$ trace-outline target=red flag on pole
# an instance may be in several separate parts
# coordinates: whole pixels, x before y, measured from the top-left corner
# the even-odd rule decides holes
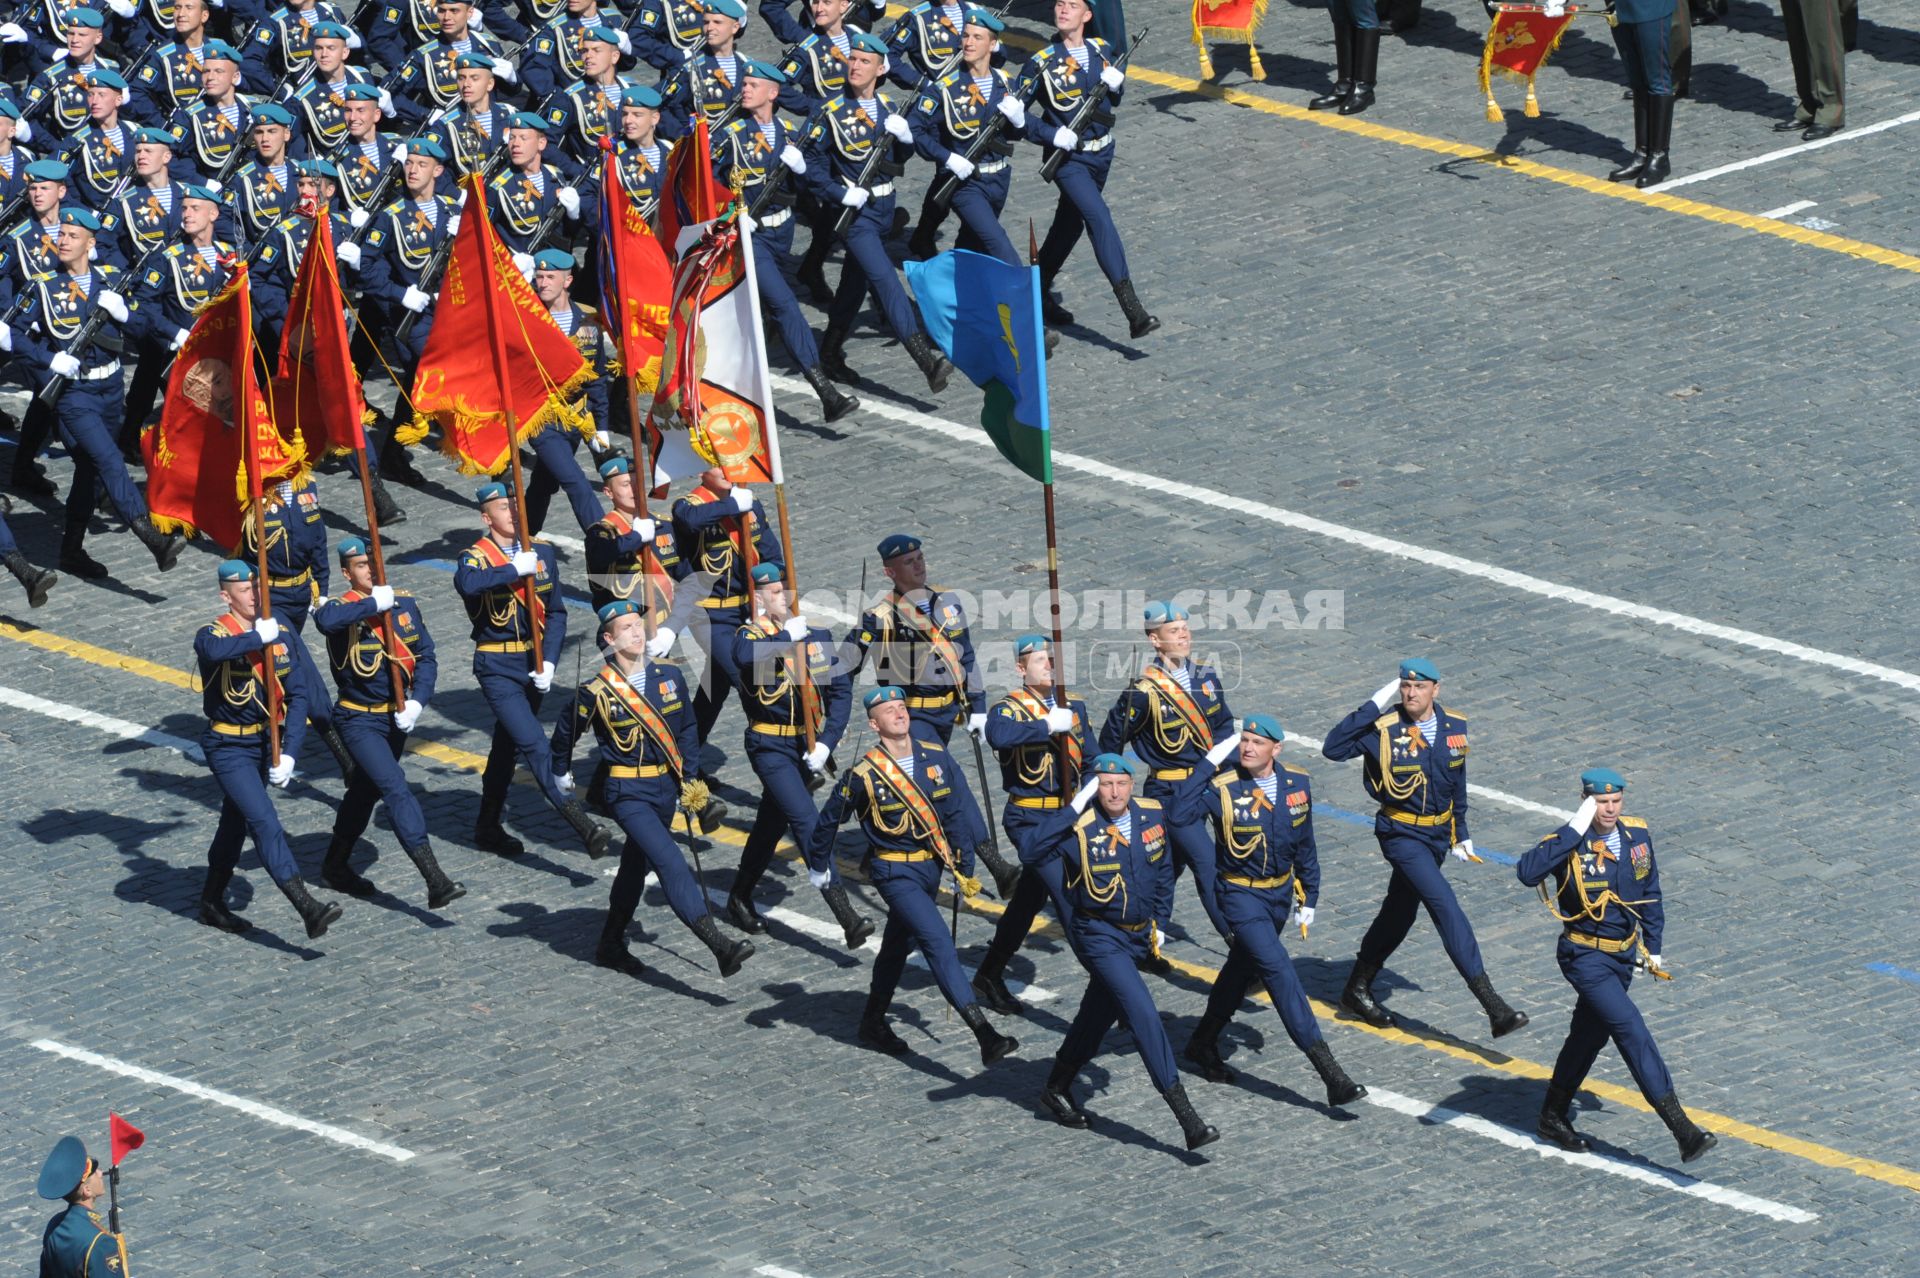
[[[117,1167],[125,1155],[142,1146],[145,1140],[143,1131],[110,1111],[110,1126],[111,1166]]]
[[[683,227],[713,220],[728,201],[731,195],[714,179],[707,123],[703,115],[697,112],[693,132],[674,146],[668,160],[659,209],[662,243],[669,257],[677,257],[680,232]]]
[[[615,345],[622,369],[633,374],[641,394],[651,394],[659,379],[673,285],[673,269],[669,257],[619,179],[617,157],[608,142],[603,160],[600,266],[601,306],[615,334]]]
[[[330,217],[303,207],[302,214],[315,220],[290,298],[271,395],[274,419],[285,436],[302,438],[308,458],[316,459],[364,448],[365,402],[360,378],[348,352],[350,347]]]

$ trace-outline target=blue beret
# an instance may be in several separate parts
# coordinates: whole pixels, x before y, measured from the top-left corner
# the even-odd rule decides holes
[[[522,111],[510,114],[506,121],[506,127],[529,129],[545,135],[549,129],[548,122],[541,116],[532,112]]]
[[[251,123],[255,126],[262,124],[274,124],[292,128],[293,118],[290,112],[275,103],[265,103],[252,108]]]
[[[1622,793],[1626,787],[1625,779],[1616,771],[1606,768],[1594,768],[1584,771],[1581,775],[1582,794],[1588,796]]]
[[[219,197],[209,188],[202,185],[190,183],[182,183],[180,189],[183,198],[199,200],[217,205],[221,203]]]
[[[63,1136],[48,1157],[38,1178],[37,1191],[42,1198],[53,1200],[62,1199],[76,1190],[87,1176],[90,1161],[79,1138],[72,1136]]]
[[[878,555],[884,561],[910,553],[921,548],[921,540],[917,537],[907,534],[896,533],[887,537],[880,542],[877,548]]]
[[[640,605],[630,600],[612,600],[597,610],[597,614],[602,630],[611,625],[617,618],[627,615],[642,616],[644,611]]]
[[[1015,656],[1022,656],[1039,651],[1047,651],[1050,647],[1050,641],[1048,637],[1042,634],[1030,633],[1018,637],[1015,641]]]
[[[60,213],[60,220],[63,225],[75,225],[96,233],[100,231],[101,225],[96,215],[83,207],[75,206],[62,206]]]
[[[228,559],[220,562],[217,568],[217,580],[223,584],[233,582],[253,580],[257,574],[253,563],[239,559]]]
[[[423,137],[408,142],[406,145],[409,157],[416,156],[424,156],[445,163],[448,157],[444,147],[431,137]]]
[[[484,506],[491,501],[508,499],[511,495],[511,490],[507,484],[499,481],[493,481],[482,485],[475,491],[475,499],[479,505]]]
[[[736,20],[745,22],[747,14],[745,7],[736,0],[704,0],[703,7],[706,11],[723,14]]]
[[[870,711],[879,705],[891,701],[904,701],[905,697],[904,691],[896,686],[875,687],[862,698],[862,707]]]
[[[178,139],[167,130],[150,127],[135,129],[134,137],[136,144],[148,144],[165,146],[171,148],[178,144]]]
[[[1284,741],[1284,732],[1278,720],[1274,716],[1262,713],[1247,715],[1241,726],[1242,734],[1262,737],[1275,742]]]
[[[71,167],[64,162],[48,159],[40,159],[29,163],[24,170],[29,181],[42,181],[67,182]]]
[[[780,564],[769,561],[762,561],[755,564],[750,574],[752,581],[756,584],[764,584],[784,580],[784,570]]]
[[[601,462],[598,467],[598,472],[603,479],[609,479],[616,474],[631,474],[633,462],[629,458],[623,455],[615,455]]]
[[[619,33],[613,28],[604,24],[598,24],[582,29],[580,38],[584,41],[591,40],[606,44],[617,48],[619,43]]]
[[[242,60],[233,47],[224,40],[211,38],[203,43],[199,56],[203,64],[210,60],[223,60],[238,63]]]
[[[662,107],[664,100],[657,88],[622,78],[621,83],[623,96],[622,106],[637,106],[658,109]]]
[[[337,556],[340,563],[344,565],[352,558],[370,556],[370,546],[365,538],[358,536],[348,536],[337,545]]]
[[[96,68],[87,73],[87,88],[103,87],[123,91],[128,88],[126,81],[117,72],[104,68]]]
[[[849,51],[863,51],[875,54],[885,58],[889,52],[885,42],[878,37],[866,32],[855,32],[850,35],[849,44]]]
[[[1144,610],[1143,617],[1146,629],[1153,630],[1171,622],[1189,620],[1190,615],[1187,609],[1167,601],[1155,601],[1147,604]]]
[[[1113,753],[1102,753],[1095,756],[1090,765],[1090,771],[1095,774],[1132,775],[1131,769],[1123,757]]]
[[[741,74],[777,84],[785,84],[789,82],[788,77],[776,67],[768,63],[750,59],[744,59],[741,65]]]
[[[351,34],[348,28],[344,24],[328,21],[324,21],[314,24],[309,31],[310,39],[330,38],[348,42]]]
[[[967,24],[981,26],[997,35],[1005,30],[1005,22],[989,12],[976,7],[968,10],[965,20]]]
[[[104,28],[104,14],[98,10],[86,7],[65,10],[61,16],[63,22],[70,25],[74,24],[99,29]]]
[[[379,86],[371,82],[356,82],[343,87],[340,91],[340,96],[345,100],[379,101],[380,90]]]
[[[453,60],[455,70],[480,69],[491,71],[495,70],[495,59],[489,54],[478,51],[468,51],[455,56]]]
[[[1399,669],[1399,677],[1403,680],[1421,680],[1438,683],[1441,678],[1436,666],[1429,660],[1424,658],[1402,659]]]
[[[0,116],[16,119],[20,118],[21,111],[18,105],[8,98],[0,95]]]
[[[549,248],[544,249],[533,255],[535,266],[541,269],[570,271],[575,269],[575,260],[571,253],[559,249]]]
[[[338,170],[331,162],[324,160],[310,159],[298,162],[298,171],[303,176],[329,179],[337,182],[339,178]]]

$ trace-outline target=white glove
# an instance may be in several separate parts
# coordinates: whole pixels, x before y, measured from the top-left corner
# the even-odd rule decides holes
[[[0,25],[0,42],[11,44],[29,42],[30,36],[18,23],[8,22]]]
[[[285,788],[290,784],[295,764],[295,757],[289,754],[282,754],[278,763],[269,767],[267,774],[268,781],[276,787]]]
[[[383,116],[391,118],[397,113],[389,89],[381,88],[379,92],[378,103]],[[404,148],[400,148],[400,158],[404,159]]]
[[[385,612],[393,608],[396,602],[394,589],[389,585],[380,584],[372,587],[370,593],[377,612]]]
[[[831,885],[832,879],[831,871],[817,871],[808,869],[808,882],[817,889],[824,889]]]
[[[884,122],[883,127],[886,132],[898,141],[903,142],[909,142],[912,138],[910,128],[904,116],[896,114],[890,114]]]
[[[1399,700],[1399,679],[1397,678],[1384,685],[1370,698],[1371,702],[1383,712],[1393,707]]]
[[[1206,759],[1217,767],[1228,758],[1236,753],[1241,740],[1242,733],[1236,732],[1207,750]]]
[[[1118,91],[1125,79],[1124,72],[1116,67],[1110,65],[1102,69],[1100,79],[1110,91]]]
[[[73,378],[79,373],[81,366],[77,358],[65,351],[61,351],[54,354],[51,358],[49,367],[53,373],[66,378]]]
[[[612,447],[612,438],[609,432],[602,430],[596,430],[593,437],[593,451],[604,452],[609,451]]]
[[[749,513],[754,503],[754,498],[751,490],[742,486],[736,486],[731,489],[730,497],[736,511],[742,514]]]
[[[1023,103],[1014,96],[1002,97],[996,108],[1014,128],[1024,128],[1026,121],[1026,112]]]
[[[1452,845],[1450,851],[1453,858],[1467,863],[1475,859],[1473,840],[1469,839]]]
[[[578,219],[580,212],[580,197],[578,192],[573,186],[559,186],[555,193],[558,203],[565,208],[567,215],[569,219]]]
[[[339,261],[351,269],[358,271],[362,262],[362,255],[360,246],[351,242],[341,242],[336,247],[336,251]]]
[[[1045,722],[1049,734],[1062,734],[1072,732],[1075,716],[1071,709],[1064,707],[1056,707],[1046,711]]]
[[[357,230],[365,227],[371,219],[369,214],[365,210],[356,208],[349,212],[348,219],[352,227]]]
[[[178,351],[189,339],[191,334],[189,329],[181,328],[176,331],[171,343],[171,348]]]
[[[349,33],[345,42],[347,49],[352,50],[357,50],[363,47],[364,43],[359,33],[350,28]]]
[[[432,301],[432,297],[415,286],[409,285],[406,289],[402,299],[402,305],[407,309],[415,313],[423,312]]]
[[[416,725],[423,709],[422,703],[408,697],[401,710],[394,714],[394,724],[401,732],[411,732]]]
[[[1651,972],[1665,971],[1664,965],[1661,955],[1657,954],[1648,954],[1646,961],[1646,967]]]
[[[461,222],[461,216],[457,212],[448,219],[446,232],[449,237],[457,235]],[[461,198],[464,202],[466,193],[463,188],[460,193]]]
[[[474,30],[484,31],[484,14],[478,5],[474,5],[471,10],[469,21],[469,27]]]
[[[857,186],[848,186],[841,200],[842,205],[856,209],[862,208],[868,201],[869,195],[865,188]]]
[[[571,794],[575,787],[575,781],[570,772],[555,774],[554,781],[557,789],[564,794]]]
[[[985,713],[973,713],[968,716],[966,730],[978,740],[984,743],[987,718]]]
[[[99,291],[97,298],[98,304],[107,311],[116,323],[123,324],[128,320],[129,312],[125,300],[118,292],[109,289]]]
[[[646,654],[650,659],[657,660],[663,659],[671,652],[677,635],[672,627],[661,626],[647,643]]]
[[[530,681],[537,690],[544,692],[550,690],[555,671],[555,667],[552,662],[543,662],[541,670],[529,674]]]
[[[1071,801],[1071,807],[1077,813],[1083,813],[1097,791],[1099,782],[1097,776],[1086,781],[1076,793]]]
[[[944,167],[957,178],[963,181],[970,177],[976,169],[973,162],[956,152],[949,152],[944,162]]]
[[[209,179],[205,184],[208,190],[215,195],[221,194],[223,190],[222,184],[217,180],[213,179]]]
[[[1586,796],[1568,824],[1577,834],[1586,835],[1597,812],[1597,802],[1594,796]]]
[[[655,539],[658,529],[657,522],[650,518],[643,518],[633,522],[633,531],[646,541],[651,541]]]
[[[1063,150],[1073,150],[1077,145],[1079,140],[1077,134],[1066,128],[1060,127],[1055,130],[1052,140],[1053,147]]]
[[[23,145],[31,143],[34,137],[34,132],[31,122],[23,119],[18,122],[15,134],[15,141]]]
[[[1315,907],[1300,905],[1295,912],[1292,921],[1304,930],[1311,927],[1316,917]]]
[[[803,156],[799,149],[790,143],[784,145],[780,154],[780,162],[795,174],[804,174],[807,167]]]
[[[108,0],[108,7],[121,18],[128,19],[134,17],[137,11],[137,7],[133,0]]]
[[[632,56],[633,52],[629,35],[624,31],[616,28],[617,46],[623,55]]]
[[[529,550],[522,550],[515,553],[511,558],[510,563],[516,574],[522,577],[530,577],[536,575],[539,569],[539,558],[536,552]]]
[[[809,770],[816,773],[822,772],[831,756],[831,751],[825,742],[816,742],[812,748],[805,754],[804,761]]]
[[[504,58],[494,58],[493,63],[494,74],[510,84],[518,84],[517,70],[512,62]]]
[[[805,618],[800,616],[793,616],[785,623],[783,630],[788,639],[796,643],[804,641],[808,636],[810,628]]]
[[[523,277],[530,280],[534,272],[535,264],[533,257],[526,253],[513,253],[512,258],[513,264]]]
[[[0,352],[12,352],[12,335],[10,327],[3,322],[0,322]]]
[[[281,631],[280,623],[275,619],[268,617],[256,619],[253,627],[254,633],[259,637],[264,647],[274,644],[279,638]]]

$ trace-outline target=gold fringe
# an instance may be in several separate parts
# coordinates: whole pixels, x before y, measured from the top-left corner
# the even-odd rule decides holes
[[[397,445],[404,447],[417,446],[427,438],[433,420],[416,412],[407,422],[395,424],[394,440]]]
[[[594,377],[592,370],[584,365],[564,384],[550,392],[544,404],[528,419],[520,423],[516,437],[509,446],[518,448],[547,425],[558,422],[565,428],[573,423],[576,411],[572,406],[572,400]],[[461,454],[457,445],[458,428],[467,423],[480,424],[496,419],[497,414],[469,414],[453,409],[440,411],[425,419],[416,414],[415,423],[437,419],[443,427],[441,450],[464,475],[491,475],[498,472],[486,470]],[[502,465],[507,460],[503,452]]]
[[[1507,79],[1525,84],[1528,90],[1523,113],[1530,118],[1538,118],[1540,112],[1535,89],[1535,81],[1538,72],[1558,49],[1572,26],[1571,20],[1564,24],[1540,58],[1533,73],[1524,75],[1510,68],[1494,66],[1492,61],[1495,47],[1494,40],[1496,27],[1490,27],[1483,47],[1479,83],[1486,97],[1488,122],[1501,123],[1505,118],[1493,97],[1492,78],[1495,73]],[[1576,6],[1569,6],[1568,13],[1573,14],[1579,11]]]

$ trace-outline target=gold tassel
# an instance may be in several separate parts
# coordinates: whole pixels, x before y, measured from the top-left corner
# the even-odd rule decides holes
[[[396,445],[403,447],[411,447],[419,444],[425,440],[428,434],[432,419],[416,414],[405,424],[397,424],[393,437]]]
[[[1198,49],[1198,56],[1200,68],[1200,79],[1209,81],[1214,75],[1214,67],[1205,45],[1201,44]]]
[[[1260,58],[1257,46],[1249,42],[1249,50],[1250,70],[1252,77],[1256,80],[1265,80],[1264,68]]]
[[[1486,120],[1491,123],[1501,123],[1504,119],[1503,112],[1490,92],[1486,100]]]
[[[1540,111],[1532,79],[1530,78],[1528,82],[1524,111],[1525,116],[1529,118],[1539,118]]]

